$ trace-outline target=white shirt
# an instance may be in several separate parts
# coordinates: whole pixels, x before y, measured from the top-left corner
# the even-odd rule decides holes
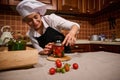
[[[60,32],[61,28],[62,29],[70,30],[73,25],[77,25],[80,29],[80,25],[74,22],[69,21],[61,17],[54,14],[50,14],[52,15],[47,15],[43,16],[41,20],[42,20],[44,26],[43,31],[43,35],[44,33],[48,27],[51,27],[59,32]],[[31,28],[27,33],[27,34],[31,41],[33,45],[37,50],[38,48],[38,51],[42,51],[43,49],[44,48],[40,47],[38,41],[33,37],[39,37],[42,35],[40,34],[33,29]]]

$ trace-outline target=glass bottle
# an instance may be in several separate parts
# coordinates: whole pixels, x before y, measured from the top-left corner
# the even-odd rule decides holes
[[[62,37],[61,36],[57,36],[56,39],[55,43],[53,47],[53,53],[54,57],[55,57],[59,58],[64,57],[64,45],[62,45]]]

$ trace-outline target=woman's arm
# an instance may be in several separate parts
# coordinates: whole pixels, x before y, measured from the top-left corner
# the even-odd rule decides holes
[[[63,44],[67,46],[67,45],[71,45],[70,46],[74,44],[76,40],[75,36],[78,31],[79,31],[80,27],[80,25],[78,23],[67,20],[61,17],[54,14],[50,14],[52,15],[48,15],[44,17],[44,18],[50,26],[54,28],[55,29],[60,32],[60,29],[63,29],[70,30],[68,34],[66,36],[63,42]]]
[[[64,42],[63,40],[62,44],[67,46],[70,45],[68,46],[74,45],[75,41],[76,41],[76,37],[75,36],[79,29],[80,28],[76,25],[73,25],[71,28],[71,29],[67,35],[65,37]]]

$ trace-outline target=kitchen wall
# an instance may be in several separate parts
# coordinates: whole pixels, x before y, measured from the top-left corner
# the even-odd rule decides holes
[[[81,26],[80,30],[78,34],[79,35],[76,35],[78,39],[89,39],[91,35],[96,34],[101,34],[101,33],[106,35],[108,39],[109,38],[111,37],[111,33],[115,32],[118,38],[119,37],[120,39],[120,18],[119,11],[115,11],[115,12],[108,13],[103,15],[97,16],[92,22],[96,23],[94,24],[92,24],[88,21],[90,20],[84,19],[79,19],[79,20],[74,18],[70,18],[69,20],[74,21],[80,24]],[[10,10],[9,9],[6,13],[6,10],[2,9],[1,11],[0,9],[0,30],[2,26],[6,25],[10,25],[12,29],[13,32],[16,33],[21,32],[24,36],[25,34],[29,28],[26,24],[22,22],[22,18],[17,14]],[[116,18],[116,22],[115,29],[110,30],[109,28],[109,24],[108,19],[110,16],[110,15]],[[63,31],[65,35],[68,32]],[[1,36],[1,31],[0,34]]]
[[[96,19],[95,23],[97,23],[93,26],[95,30],[94,31],[95,34],[104,34],[108,37],[106,38],[112,38],[112,34],[115,33],[116,37],[116,38],[120,38],[120,13],[119,15],[120,11],[119,9],[118,11],[114,11],[112,12],[106,13],[97,17],[96,17],[95,21]],[[115,22],[116,24],[114,26],[115,28],[114,29],[110,29],[109,21],[107,20],[111,17],[112,17],[116,19]]]
[[[14,33],[15,34],[19,32],[22,32],[20,33],[25,34],[28,29],[28,27],[24,22],[23,24],[22,20],[20,16],[12,15],[8,15],[4,14],[6,15],[3,14],[1,15],[0,16],[0,27],[7,25],[11,26],[12,30]]]

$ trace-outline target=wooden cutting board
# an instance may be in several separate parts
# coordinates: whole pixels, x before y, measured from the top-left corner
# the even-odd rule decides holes
[[[16,51],[12,51],[0,52],[0,70],[4,70],[18,68],[29,66],[31,66],[38,63],[38,57],[39,59],[38,51],[35,49],[31,50],[26,50]]]
[[[47,59],[48,60],[52,61],[56,61],[58,59],[62,61],[67,61],[71,59],[71,57],[67,56],[65,56],[61,58],[56,58],[52,56],[48,56]]]

